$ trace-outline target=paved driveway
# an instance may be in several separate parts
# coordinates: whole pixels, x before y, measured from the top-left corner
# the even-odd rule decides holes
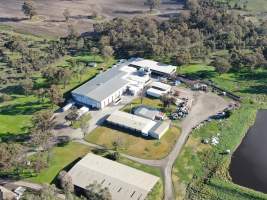
[[[87,134],[90,134],[91,132],[105,121],[106,117],[115,111],[119,110],[129,103],[135,98],[137,97],[133,96],[122,96],[122,101],[120,104],[116,105],[111,105],[101,110],[90,110],[89,112],[91,116],[91,118],[88,125]],[[57,125],[53,132],[56,136],[68,136],[72,139],[81,139],[85,136],[84,135],[83,131],[79,128],[80,129],[74,129],[69,126],[63,124],[67,121],[64,118],[66,114],[67,113],[58,113],[55,120]]]

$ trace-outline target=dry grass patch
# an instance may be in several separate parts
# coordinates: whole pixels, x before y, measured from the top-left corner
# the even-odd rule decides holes
[[[114,148],[114,142],[118,143],[118,150],[123,153],[137,157],[147,159],[160,159],[168,155],[171,150],[176,142],[180,134],[180,129],[174,126],[172,126],[164,136],[160,140],[152,139],[147,139],[140,136],[131,134],[129,133],[103,126],[97,128],[85,138],[89,142],[103,146],[109,149]]]

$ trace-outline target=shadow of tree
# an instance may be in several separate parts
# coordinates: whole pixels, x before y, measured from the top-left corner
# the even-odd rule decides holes
[[[23,21],[28,20],[28,18],[24,18],[12,17],[0,17],[0,22],[19,22]]]
[[[3,115],[31,115],[38,111],[49,108],[49,105],[47,104],[40,104],[40,102],[26,102],[28,103],[19,104],[9,105],[1,107],[0,114]]]
[[[0,135],[0,140],[3,142],[20,142],[18,143],[26,142],[30,140],[30,137],[28,133],[17,134],[15,135],[9,132],[1,134]]]
[[[11,94],[16,95],[16,94],[18,95],[22,95],[23,93],[23,92],[22,88],[18,85],[11,85],[13,86],[8,86],[0,90],[0,93],[3,93],[11,95]]]
[[[201,70],[201,71],[187,73],[185,74],[187,78],[194,80],[197,79],[209,79],[213,78],[218,74],[214,71]]]
[[[239,92],[243,93],[258,94],[267,94],[267,70],[259,70],[261,71],[253,72],[249,71],[245,71],[241,73],[237,76],[237,79],[240,81],[247,82],[247,85],[248,87],[239,91]],[[251,82],[255,83],[256,84],[251,84]]]

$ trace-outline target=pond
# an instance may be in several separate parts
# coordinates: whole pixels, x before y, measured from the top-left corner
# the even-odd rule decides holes
[[[262,192],[267,193],[267,110],[259,110],[257,114],[256,120],[255,124],[251,127],[240,145],[234,153],[231,160],[230,169],[230,174],[234,183],[246,187]]]

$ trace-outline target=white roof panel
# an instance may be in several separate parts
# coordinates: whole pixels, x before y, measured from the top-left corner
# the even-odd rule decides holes
[[[87,186],[95,181],[103,186],[108,188],[112,196],[112,200],[144,200],[149,192],[150,192],[159,179],[158,177],[127,166],[91,153],[89,153],[81,160],[68,172],[72,178],[73,183],[77,186],[86,189]]]
[[[155,82],[154,82],[149,86],[156,88],[163,89],[161,90],[169,91],[171,88],[171,86],[167,84],[157,81]]]
[[[148,68],[153,71],[161,72],[162,73],[169,74],[169,75],[175,72],[176,71],[176,67],[171,65],[164,64],[151,60],[149,60],[141,58],[138,58],[134,60],[129,64],[134,65],[143,68]]]
[[[156,124],[156,122],[149,119],[148,119],[135,115],[120,111],[114,111],[107,119],[107,121],[114,124],[118,124],[132,129],[137,130],[143,133],[148,133],[151,128]]]

